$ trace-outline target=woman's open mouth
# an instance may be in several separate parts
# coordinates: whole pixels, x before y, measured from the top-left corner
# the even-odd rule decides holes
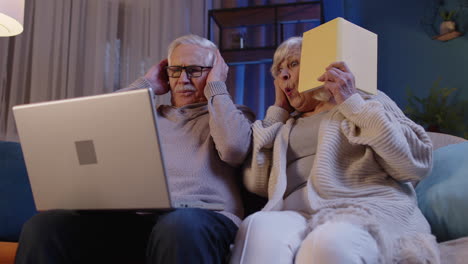
[[[285,93],[288,97],[291,96],[294,89],[292,88],[287,87],[286,89],[285,87]]]

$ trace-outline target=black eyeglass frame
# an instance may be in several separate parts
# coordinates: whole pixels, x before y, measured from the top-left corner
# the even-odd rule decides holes
[[[194,65],[190,65],[188,66],[166,66],[164,67],[170,78],[179,78],[181,75],[183,70],[184,71],[185,71],[187,75],[188,78],[197,78],[202,76],[202,71],[203,73],[204,69],[210,69],[214,67],[210,66],[202,66]],[[200,73],[198,74],[200,75],[194,75],[191,69],[193,69],[194,68],[200,68],[200,71],[195,71],[196,74]],[[172,71],[172,74],[170,74],[170,68],[176,68],[180,70],[178,71]],[[177,76],[173,76],[177,73],[180,74]]]

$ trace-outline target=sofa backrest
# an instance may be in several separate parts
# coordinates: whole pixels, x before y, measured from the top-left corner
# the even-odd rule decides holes
[[[0,141],[0,241],[17,241],[23,224],[32,216],[37,213],[35,207],[25,165],[23,155],[21,149],[20,144],[15,142],[4,142]]]

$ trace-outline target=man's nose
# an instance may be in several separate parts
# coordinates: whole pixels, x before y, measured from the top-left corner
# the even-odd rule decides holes
[[[285,81],[290,79],[290,75],[288,70],[286,69],[282,69],[280,73],[280,77],[284,80],[285,80]]]
[[[189,76],[186,71],[187,70],[182,70],[181,74],[179,78],[179,81],[186,83],[191,81],[190,80]]]

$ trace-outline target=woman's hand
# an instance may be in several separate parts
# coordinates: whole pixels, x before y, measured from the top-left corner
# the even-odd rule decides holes
[[[150,83],[151,87],[156,95],[161,95],[167,93],[170,89],[169,82],[169,78],[167,74],[167,72],[165,68],[168,64],[168,60],[164,59],[157,65],[152,66],[147,72],[144,77]]]
[[[285,94],[280,87],[277,81],[277,79],[276,77],[274,81],[275,91],[275,101],[274,105],[282,108],[291,113],[295,110],[294,109],[290,104]]]
[[[328,90],[332,95],[334,99],[338,105],[342,103],[347,99],[357,92],[355,85],[355,80],[354,76],[349,69],[345,62],[334,62],[327,67],[326,71],[323,75],[318,78],[318,81],[325,82],[324,89]]]
[[[224,82],[226,81],[229,68],[227,64],[226,64],[219,51],[220,50],[216,50],[215,57],[212,69],[210,71],[207,77],[207,82],[220,81]]]

